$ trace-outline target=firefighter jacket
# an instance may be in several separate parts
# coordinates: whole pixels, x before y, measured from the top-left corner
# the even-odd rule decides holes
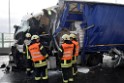
[[[75,64],[77,61],[77,57],[79,54],[79,44],[76,40],[72,40],[72,42],[75,46],[75,53],[74,54],[72,63]]]
[[[78,56],[79,54],[79,43],[77,41],[73,40],[72,39],[72,43],[75,45],[76,49],[75,47],[75,52],[74,56]]]
[[[26,59],[31,59],[31,58],[28,52],[28,46],[30,45],[31,41],[30,40],[26,40],[25,39],[23,48],[23,52],[26,56]]]
[[[37,67],[39,67],[47,65],[46,60],[47,56],[48,58],[48,54],[47,54],[45,49],[44,49],[43,45],[39,44],[41,43],[31,43],[33,44],[29,45],[28,49],[30,54],[32,58],[33,63],[34,61],[34,66]]]
[[[61,46],[61,51],[60,55],[61,59],[61,67],[67,67],[65,68],[70,67],[72,66],[72,58],[75,50],[74,47],[75,47],[73,43],[70,41],[65,41]]]

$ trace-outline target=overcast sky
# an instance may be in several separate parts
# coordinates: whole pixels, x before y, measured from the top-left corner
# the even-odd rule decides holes
[[[13,25],[17,24],[16,25],[20,24],[22,17],[28,13],[32,13],[33,11],[33,13],[40,12],[42,9],[47,8],[53,6],[57,4],[58,0],[10,0],[10,5],[11,5],[10,8],[11,26],[11,30],[12,34],[14,32]],[[1,0],[0,3],[0,33],[3,32],[9,33],[7,32],[9,32],[8,17],[9,17],[8,12],[8,2],[9,0]]]
[[[10,8],[11,12],[10,10],[11,24],[11,33],[12,33],[14,32],[13,25],[16,25],[14,24],[18,25],[20,24],[22,17],[28,13],[31,14],[29,13],[33,13],[40,12],[42,9],[47,8],[53,6],[57,4],[58,0],[10,0],[10,5],[11,5]],[[8,33],[9,32],[8,17],[9,17],[8,12],[8,2],[9,0],[1,0],[0,3],[0,33],[3,32],[4,32]],[[95,1],[110,2],[116,2],[123,3],[124,5],[124,0],[84,0],[87,1]]]

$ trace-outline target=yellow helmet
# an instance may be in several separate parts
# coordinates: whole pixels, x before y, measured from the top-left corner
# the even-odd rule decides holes
[[[70,40],[70,38],[68,34],[64,34],[62,37],[63,40]]]
[[[76,38],[76,35],[74,34],[70,34],[70,37],[75,38]]]
[[[33,35],[31,38],[31,40],[39,39],[39,36],[37,35]]]
[[[31,35],[30,33],[26,33],[26,35],[24,35],[28,38],[32,36]]]

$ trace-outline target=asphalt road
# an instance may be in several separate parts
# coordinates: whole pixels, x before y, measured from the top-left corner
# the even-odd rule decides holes
[[[112,68],[104,68],[98,67],[93,69],[92,69],[87,73],[85,73],[79,72],[75,78],[73,79],[75,80],[74,83],[124,83],[124,67]],[[11,71],[7,73],[3,70],[5,70],[5,68],[0,68],[0,83],[34,83],[33,78],[28,78],[25,73],[25,72],[22,71],[12,72]],[[49,83],[62,83],[62,78],[61,73],[60,71],[50,70],[49,71]],[[2,62],[7,63],[8,60],[7,57],[0,57],[0,64],[4,63]]]

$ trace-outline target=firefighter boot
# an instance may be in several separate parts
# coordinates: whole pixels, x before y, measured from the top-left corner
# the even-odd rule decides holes
[[[48,79],[44,79],[46,80],[42,80],[42,83],[48,83]]]
[[[41,80],[35,80],[35,83],[42,83]]]

